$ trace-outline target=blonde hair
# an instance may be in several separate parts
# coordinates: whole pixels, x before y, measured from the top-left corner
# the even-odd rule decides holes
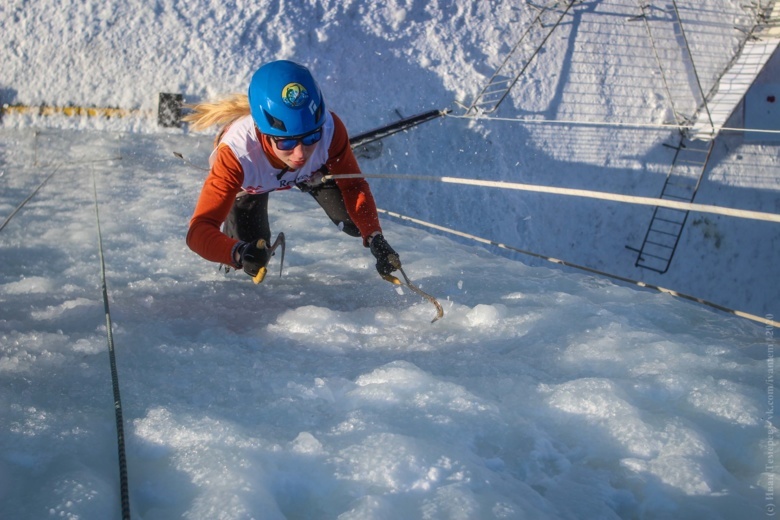
[[[225,126],[239,118],[250,114],[250,110],[248,98],[247,94],[232,94],[214,102],[207,102],[191,105],[185,105],[185,107],[192,109],[193,113],[184,116],[182,120],[191,124],[191,128],[196,131],[204,130],[212,126],[217,125]]]

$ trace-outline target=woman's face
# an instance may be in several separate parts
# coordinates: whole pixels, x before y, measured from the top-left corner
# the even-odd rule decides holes
[[[317,143],[307,146],[300,142],[291,150],[281,150],[277,147],[274,139],[270,139],[273,151],[278,158],[287,166],[291,169],[296,170],[304,166],[308,160],[312,155],[317,147]]]

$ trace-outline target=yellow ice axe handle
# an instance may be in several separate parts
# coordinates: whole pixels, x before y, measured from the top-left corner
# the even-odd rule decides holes
[[[258,271],[256,275],[252,278],[254,284],[259,284],[263,281],[265,277],[267,272],[267,267],[263,267],[258,270]]]
[[[386,274],[388,275],[381,275],[383,279],[395,285],[404,285],[404,283],[398,278],[390,274]]]

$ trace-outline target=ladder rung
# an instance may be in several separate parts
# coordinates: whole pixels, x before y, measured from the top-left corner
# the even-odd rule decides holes
[[[682,226],[684,221],[684,219],[680,221],[673,220],[666,218],[656,216],[653,220],[654,221],[659,221],[667,223],[673,225],[678,226]]]
[[[647,243],[665,249],[672,249],[675,247],[671,246],[668,246],[664,244],[659,243],[648,240]]]
[[[688,187],[696,184],[697,180],[691,177],[676,175],[670,176],[666,183],[668,185],[679,186],[684,187]]]
[[[658,207],[658,211],[655,212],[654,219],[663,220],[670,222],[681,222],[677,220],[672,220],[672,217],[678,217],[683,220],[689,211],[672,208],[662,207]]]
[[[675,191],[678,193],[683,193],[692,195],[693,191],[694,191],[695,185],[668,184],[664,187],[663,192],[664,194],[670,191]]]
[[[509,78],[504,78],[496,80],[490,81],[487,86],[492,86],[510,83],[514,80],[514,76]]]
[[[660,198],[665,198],[664,196],[668,194],[672,194],[671,197],[675,193],[679,194],[683,194],[683,193],[687,195],[693,192],[694,186],[684,186],[667,184],[662,190],[662,194]]]
[[[688,185],[672,184],[670,183],[664,186],[663,192],[665,193],[668,191],[675,191],[678,193],[686,193],[686,194],[694,192],[695,185]]]
[[[696,186],[698,182],[693,180],[690,182],[686,183],[667,181],[664,186],[662,191],[666,191],[667,189],[676,190],[679,192],[688,192],[693,191]],[[680,178],[680,176],[675,176],[675,178]]]
[[[648,253],[643,251],[642,254],[644,256],[652,257],[658,259],[668,262],[669,258],[668,257],[664,257],[657,255],[651,254],[653,253]]]
[[[686,202],[690,202],[691,200],[690,198],[686,198],[665,193],[662,198],[665,199],[674,199],[680,201]]]
[[[658,248],[669,249],[673,249],[677,241],[677,237],[673,235],[664,236],[657,233],[652,233],[654,234],[648,235],[645,246],[651,245]]]
[[[651,232],[668,236],[677,237],[679,236],[679,234],[666,231],[658,230],[660,229],[655,229],[651,228],[650,230]]]
[[[484,96],[497,93],[502,93],[507,91],[509,89],[505,88],[499,88],[501,89],[485,90],[483,91],[482,95]]]
[[[657,217],[652,220],[657,221],[661,221],[672,225],[679,226],[683,226],[684,219],[683,221],[675,221],[667,219],[665,219],[661,217]],[[652,226],[652,221],[651,224]]]

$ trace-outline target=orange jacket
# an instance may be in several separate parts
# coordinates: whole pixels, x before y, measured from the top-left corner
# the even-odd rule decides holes
[[[230,252],[237,241],[222,233],[220,229],[232,208],[236,195],[241,192],[244,179],[243,169],[235,155],[229,147],[217,145],[217,153],[201,192],[190,224],[186,240],[188,246],[199,255],[208,260],[229,265],[235,264]],[[373,196],[365,179],[336,179],[334,179],[342,194],[348,214],[360,231],[365,247],[370,234],[381,230]],[[345,126],[335,114],[331,113],[335,124],[334,135],[329,148],[326,166],[331,175],[360,173],[360,169],[352,151]],[[273,165],[281,170],[285,166],[275,155],[267,138],[261,138],[265,154]]]

